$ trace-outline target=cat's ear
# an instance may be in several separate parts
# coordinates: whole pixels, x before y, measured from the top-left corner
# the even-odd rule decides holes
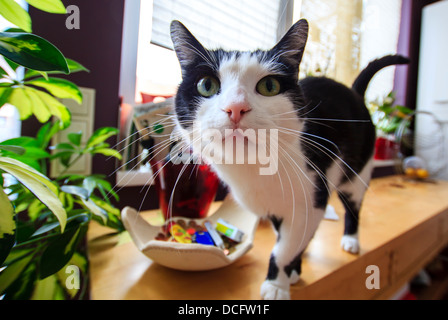
[[[292,65],[297,65],[297,71],[302,59],[308,37],[309,25],[306,19],[301,19],[293,25],[278,43],[272,50],[281,54],[281,57],[287,59],[288,63]]]
[[[203,57],[207,55],[204,47],[200,43],[182,23],[176,20],[171,22],[171,37],[174,47],[177,56],[183,70],[187,66],[192,62],[196,60],[197,57]]]

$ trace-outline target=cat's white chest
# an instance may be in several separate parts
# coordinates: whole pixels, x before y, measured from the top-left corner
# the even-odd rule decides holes
[[[260,167],[256,165],[223,165],[215,167],[222,180],[228,184],[231,190],[232,195],[238,203],[247,209],[261,216],[269,215],[288,216],[294,211],[298,212],[300,207],[307,203],[312,203],[312,194],[309,194],[311,180],[303,164],[294,161],[294,163],[279,164],[278,172],[272,175],[260,175]]]

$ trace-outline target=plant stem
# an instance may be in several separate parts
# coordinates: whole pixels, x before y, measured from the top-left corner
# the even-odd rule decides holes
[[[78,155],[74,160],[70,162],[66,168],[58,175],[57,179],[61,178],[81,157],[85,154],[80,153],[82,154],[78,154]]]

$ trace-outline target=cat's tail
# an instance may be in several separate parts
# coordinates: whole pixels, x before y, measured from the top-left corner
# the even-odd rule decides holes
[[[370,62],[368,66],[362,71],[353,84],[352,89],[363,97],[365,96],[365,93],[370,82],[376,73],[382,69],[389,66],[396,65],[409,64],[410,60],[408,58],[401,55],[389,55],[382,58]]]

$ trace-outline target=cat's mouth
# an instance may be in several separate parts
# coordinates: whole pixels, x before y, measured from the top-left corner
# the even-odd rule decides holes
[[[229,140],[232,141],[241,142],[245,144],[249,143],[250,142],[256,144],[257,142],[257,138],[256,131],[252,129],[249,129],[238,128],[234,129],[226,129],[222,139],[223,143]]]

